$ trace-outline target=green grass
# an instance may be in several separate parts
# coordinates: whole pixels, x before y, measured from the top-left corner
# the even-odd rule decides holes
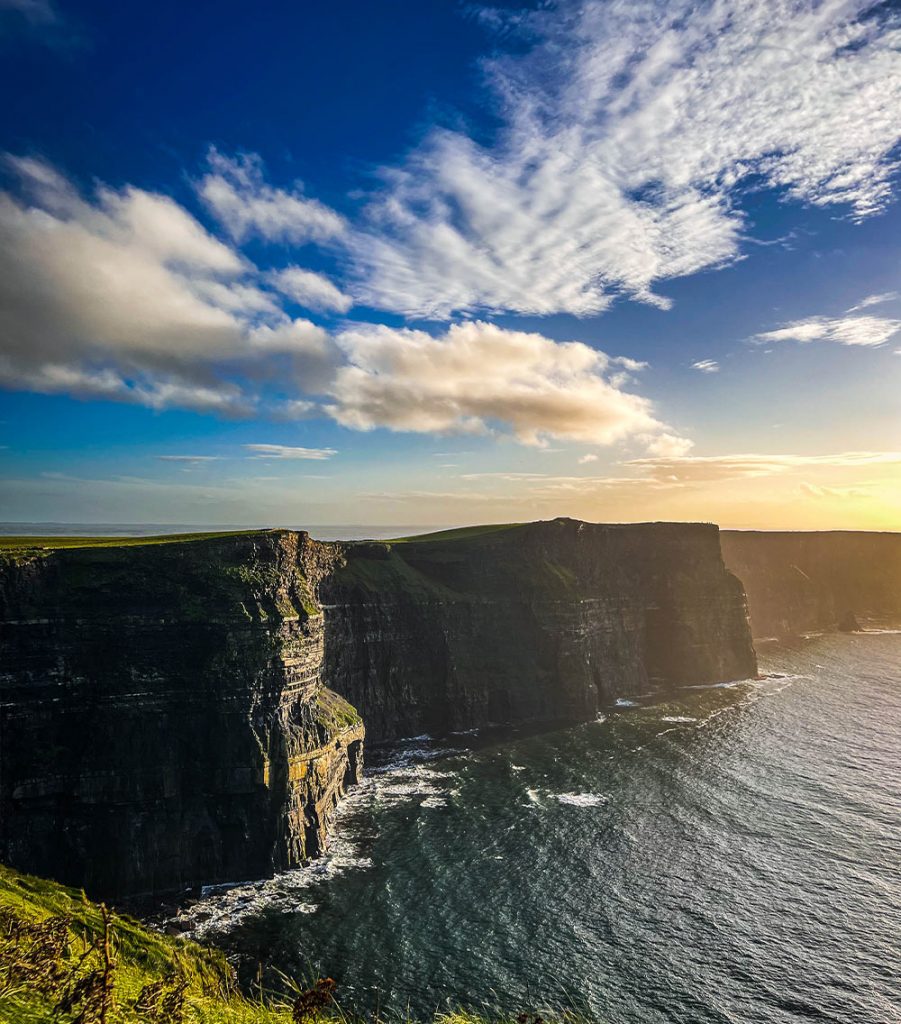
[[[270,531],[249,529],[245,530],[198,533],[170,534],[133,537],[109,536],[0,536],[0,550],[53,550],[74,548],[119,547],[128,547],[179,543],[220,538],[224,537],[252,535]]]
[[[344,729],[361,725],[362,719],[358,711],[342,697],[333,691],[323,687],[318,692],[314,700],[313,711],[315,721],[324,728],[329,736],[333,736]]]
[[[392,539],[384,542],[389,544],[412,543],[465,539],[512,529],[527,524],[517,523],[510,523],[506,524],[493,524],[456,528],[424,534]]]
[[[68,982],[57,983],[49,977],[54,967],[70,974],[69,979],[82,975],[98,960],[95,953],[78,965],[85,952],[104,933],[100,907],[75,890],[0,866],[0,1023],[5,1024],[44,1024],[73,1021],[76,1012],[58,1012],[53,1009]],[[114,1010],[107,1024],[152,1024],[156,1018],[134,1008],[144,987],[163,980],[173,971],[186,981],[184,1020],[207,1024],[287,1024],[292,1020],[291,1006],[286,1001],[261,1002],[248,1000],[237,991],[232,972],[223,954],[185,940],[153,932],[132,918],[114,914],[111,932],[116,967],[114,973]],[[42,972],[11,969],[10,964],[27,961],[28,940],[9,941],[10,922],[36,923],[54,918],[66,921],[66,947],[58,957],[41,965]]]

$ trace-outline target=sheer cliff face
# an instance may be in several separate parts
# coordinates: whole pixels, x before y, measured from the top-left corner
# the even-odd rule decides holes
[[[716,527],[690,524],[607,526],[557,520],[454,539],[350,546],[344,564],[323,580],[321,594],[326,613],[326,671],[329,684],[361,710],[371,741],[515,722],[585,721],[613,699],[677,685],[747,677],[756,673],[742,586],[723,566]]]
[[[754,637],[790,636],[810,631],[837,629],[851,614],[862,625],[901,624],[901,534],[852,532],[763,532],[721,531],[724,562],[744,582]]]
[[[107,896],[166,890],[201,883],[262,876],[319,853],[337,797],[361,770],[363,729],[355,710],[322,686],[323,618],[313,595],[317,575],[328,568],[335,555],[301,535],[282,533],[143,547],[71,550],[8,563],[2,573],[2,638],[0,642],[0,860]]]
[[[363,728],[354,704],[375,740],[521,722],[586,721],[613,698],[677,685],[747,677],[756,671],[741,584],[723,566],[716,527],[694,525],[599,526],[560,520],[446,539],[400,544],[333,545],[285,531],[133,547],[85,548],[8,559],[0,568],[0,861],[109,896],[264,876],[320,852],[339,795],[361,772]]]

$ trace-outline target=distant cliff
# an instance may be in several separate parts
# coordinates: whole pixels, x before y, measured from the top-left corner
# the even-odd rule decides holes
[[[326,613],[326,679],[361,711],[372,741],[515,722],[585,721],[616,698],[684,684],[748,677],[756,672],[741,583],[722,566],[717,527],[695,524],[600,525],[562,519],[501,529],[464,531],[396,544],[371,543],[348,546],[343,563],[322,582],[321,594]]]
[[[0,563],[0,861],[112,896],[267,875],[322,851],[331,812],[345,787],[360,776],[364,725],[373,740],[521,722],[583,722],[616,697],[679,685],[746,677],[756,672],[741,583],[723,567],[716,527],[693,524],[604,526],[557,520],[499,529],[477,529],[399,543],[325,544],[300,533],[276,531],[189,541],[15,553]]]
[[[765,532],[721,531],[721,543],[725,564],[742,580],[747,594],[752,630],[755,637],[796,635],[807,631],[832,630],[855,619],[862,625],[901,624],[901,534],[856,532]]]

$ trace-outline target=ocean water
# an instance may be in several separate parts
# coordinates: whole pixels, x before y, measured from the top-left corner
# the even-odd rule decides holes
[[[882,1024],[901,1018],[901,634],[829,636],[760,647],[763,680],[684,690],[667,703],[621,702],[597,722],[559,732],[480,743],[472,737],[454,737],[438,745],[417,738],[393,753],[394,762],[374,771],[341,811],[341,833],[331,856],[310,868],[213,896],[200,906],[199,936],[223,938],[277,985],[277,970],[299,978],[317,971],[337,978],[340,1001],[359,1010],[389,1009],[421,1015],[462,1005],[517,1012],[569,1007],[609,1024],[836,1022]]]

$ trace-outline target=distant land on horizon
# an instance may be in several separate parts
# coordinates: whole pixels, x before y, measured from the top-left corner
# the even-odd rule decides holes
[[[304,531],[320,541],[345,540],[381,539],[427,533],[450,528],[447,524],[428,524],[424,525],[394,524],[379,526],[356,524],[325,525],[321,524],[290,525],[260,524],[227,524],[97,523],[32,522],[0,522],[0,536],[114,536],[131,537],[191,533],[249,531],[257,529],[281,528]]]
[[[252,531],[262,529],[289,529],[309,533],[314,539],[326,541],[386,540],[399,537],[420,535],[468,526],[489,524],[397,524],[377,525],[355,524],[282,524],[268,523],[246,524],[196,523],[75,523],[51,522],[0,522],[0,537],[75,537],[80,536],[109,537],[132,537],[195,533]],[[734,533],[894,533],[899,531],[832,529],[806,530],[778,529],[736,529],[716,524],[721,531]],[[657,520],[649,518],[646,522],[675,520]]]

